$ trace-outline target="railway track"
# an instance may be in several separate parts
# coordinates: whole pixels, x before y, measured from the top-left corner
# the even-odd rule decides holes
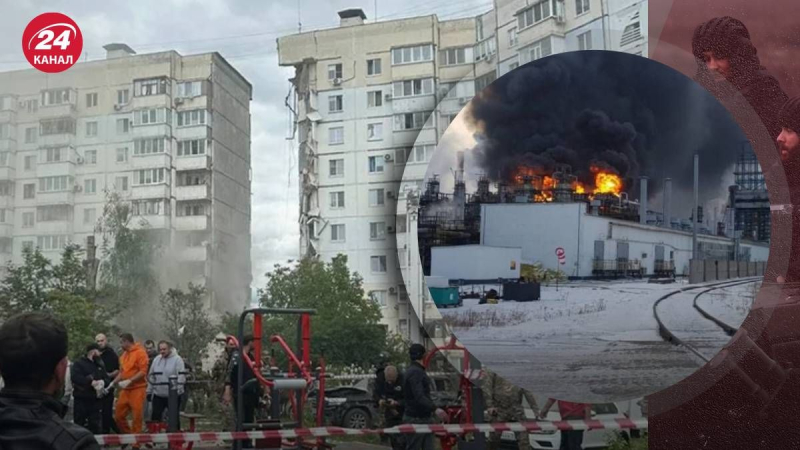
[[[714,355],[708,356],[708,351],[718,352],[730,336],[736,333],[737,329],[714,316],[700,306],[697,300],[703,295],[716,290],[757,282],[762,278],[760,277],[752,277],[746,279],[707,284],[701,286],[687,287],[671,292],[657,299],[653,306],[653,311],[658,327],[659,335],[667,342],[685,349],[706,364]],[[710,324],[704,329],[699,330],[698,337],[692,338],[678,336],[679,333],[672,324],[667,324],[663,314],[659,315],[659,306],[668,299],[678,296],[684,295],[688,292],[702,290],[692,298],[691,303],[694,310]],[[714,336],[714,332],[723,332],[725,337]],[[685,330],[689,335],[696,330]]]

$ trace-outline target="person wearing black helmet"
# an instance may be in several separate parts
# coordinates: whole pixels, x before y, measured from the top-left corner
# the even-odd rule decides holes
[[[403,387],[405,405],[403,422],[410,424],[428,424],[433,423],[432,413],[443,422],[448,418],[444,410],[436,407],[431,396],[431,381],[422,363],[426,352],[424,347],[420,344],[412,344],[409,350],[411,365],[405,372]],[[434,450],[434,436],[430,434],[411,434],[406,437],[406,450]]]

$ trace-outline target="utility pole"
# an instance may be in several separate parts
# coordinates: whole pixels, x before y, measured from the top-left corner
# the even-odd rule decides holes
[[[699,187],[699,154],[695,152],[694,157],[694,209],[692,214],[693,230],[693,237],[692,260],[698,260],[697,242],[698,222],[699,216],[698,218],[699,194],[698,195]]]

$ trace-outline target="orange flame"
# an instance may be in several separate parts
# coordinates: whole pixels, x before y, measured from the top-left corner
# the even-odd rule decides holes
[[[580,182],[576,182],[574,188],[575,193],[578,194],[585,194],[586,192],[585,186],[581,183]]]
[[[614,173],[597,170],[595,178],[595,187],[593,193],[596,194],[612,194],[618,197],[622,191],[622,181],[620,177]]]

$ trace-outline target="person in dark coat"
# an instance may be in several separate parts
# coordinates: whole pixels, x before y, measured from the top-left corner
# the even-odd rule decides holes
[[[404,400],[404,409],[403,422],[410,424],[429,424],[434,423],[433,413],[441,420],[446,420],[447,416],[444,410],[436,407],[431,396],[431,381],[422,363],[426,350],[421,344],[412,344],[409,350],[411,364],[404,374],[403,390]],[[434,450],[434,436],[430,434],[411,434],[405,437],[407,450]]]
[[[226,404],[233,404],[234,412],[238,423],[251,424],[255,422],[255,412],[258,407],[260,398],[262,394],[262,389],[260,384],[257,380],[254,372],[242,357],[239,350],[237,348],[232,355],[228,370],[228,375],[223,400]],[[254,336],[250,335],[243,336],[242,346],[243,350],[247,353],[251,360],[254,360],[253,349]],[[244,388],[242,394],[242,405],[243,413],[240,418],[239,413],[238,404],[239,400],[238,395],[239,390],[238,375],[239,370],[243,370],[242,377],[242,387]],[[252,448],[251,441],[245,440],[242,444],[242,448]]]
[[[106,389],[110,383],[119,373],[120,366],[119,361],[119,357],[115,350],[108,345],[108,341],[105,334],[98,334],[95,339],[96,342],[100,348],[100,357],[107,375]],[[112,430],[119,434],[119,430],[113,418],[114,410],[114,390],[112,387],[101,399],[101,430],[102,434],[109,434]]]
[[[50,315],[41,313],[25,313],[10,318],[0,328],[0,373],[5,383],[0,395],[0,450],[28,450],[37,449],[60,450],[100,450],[99,445],[90,431],[64,420],[65,407],[55,396],[63,387],[66,378],[68,337],[64,324],[58,319]]]
[[[392,365],[388,365],[383,370],[384,377],[380,384],[376,383],[376,387],[374,393],[374,397],[379,408],[384,414],[384,426],[388,428],[394,427],[402,424],[404,408],[403,375],[399,373],[396,367]],[[401,450],[405,448],[404,440],[402,434],[390,434],[388,439],[393,450]]]
[[[74,423],[86,428],[96,435],[101,433],[101,394],[107,380],[107,375],[100,359],[100,347],[95,342],[86,347],[85,356],[75,361],[71,368],[71,381],[73,385],[74,411]]]

